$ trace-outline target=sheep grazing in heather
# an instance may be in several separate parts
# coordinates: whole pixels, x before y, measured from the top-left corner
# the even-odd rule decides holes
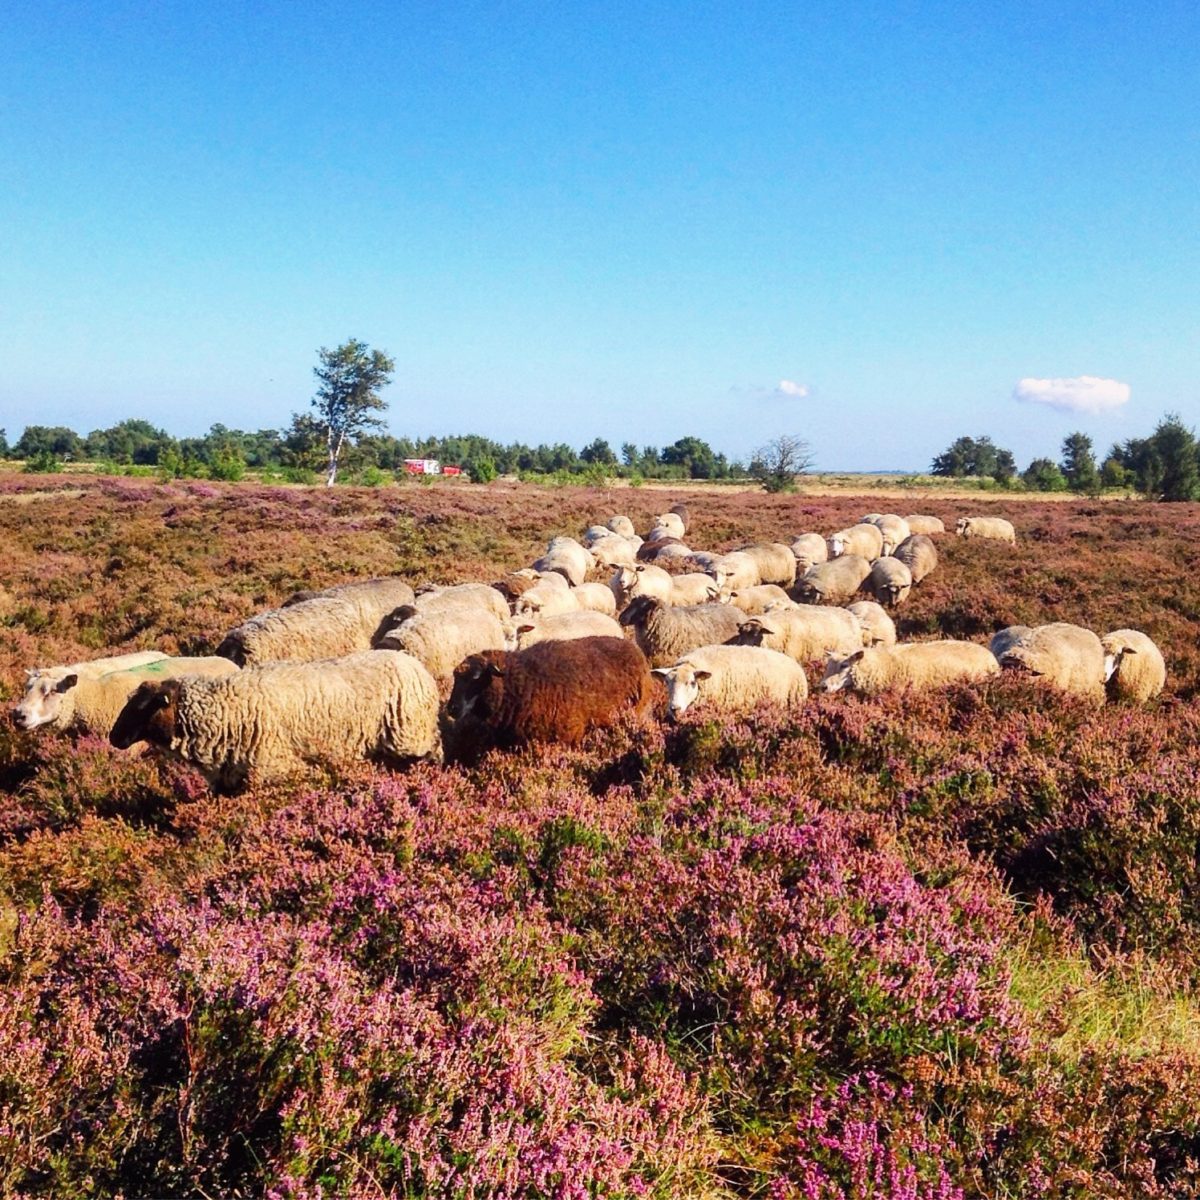
[[[397,608],[381,628],[375,642],[376,649],[406,652],[418,660],[438,682],[448,683],[457,664],[470,654],[490,649],[503,649],[514,635],[511,621],[481,607],[470,605],[436,607],[427,611],[409,605]]]
[[[414,603],[413,589],[401,579],[383,578],[331,589],[285,608],[270,610],[249,619],[229,632],[216,650],[216,654],[243,666],[279,661],[309,661],[368,650],[381,623],[397,606]]]
[[[511,627],[512,631],[503,648],[507,650],[523,649],[543,641],[579,639],[585,637],[605,637],[624,638],[622,628],[612,616],[589,610],[580,610],[539,619],[516,618]]]
[[[708,603],[692,606],[671,606],[658,597],[644,595],[633,599],[620,615],[620,625],[633,631],[635,642],[653,666],[665,665],[676,661],[686,653],[701,646],[728,642],[737,634],[743,619],[741,611],[727,604]]]
[[[382,594],[389,598],[397,597],[395,604],[411,602],[413,598],[412,588],[398,579],[387,578],[352,581],[317,590],[305,589],[294,592],[281,604],[280,608],[287,608],[306,600],[318,597],[347,595],[359,591]],[[407,599],[405,591],[407,587]]]
[[[929,515],[911,514],[904,518],[908,524],[912,534],[932,535],[945,533],[944,523],[938,518]]]
[[[793,539],[791,549],[796,561],[797,576],[801,576],[813,566],[828,560],[829,554],[828,545],[824,537],[817,533],[805,533]]]
[[[884,607],[895,607],[907,599],[911,591],[913,580],[910,570],[904,563],[893,557],[884,557],[879,559],[872,565],[869,573],[862,585],[863,590],[867,591]]]
[[[610,517],[606,523],[607,528],[614,533],[625,538],[632,538],[636,536],[634,524],[628,516],[618,514]]]
[[[800,664],[785,654],[758,646],[734,645],[709,645],[690,652],[669,667],[657,668],[653,672],[665,681],[668,694],[668,716],[672,719],[679,717],[695,702],[704,701],[724,711],[744,713],[763,701],[774,701],[783,704],[802,703],[808,696],[807,676]]]
[[[564,576],[572,586],[576,586],[584,582],[590,572],[595,566],[595,560],[590,552],[574,538],[560,536],[552,539],[548,545],[545,554],[532,564],[534,569],[544,573],[555,572]]]
[[[645,718],[652,708],[655,688],[643,653],[625,638],[590,637],[574,640],[541,642],[524,650],[473,655],[458,666],[447,708],[448,741],[457,757],[471,757],[492,745],[507,747],[533,742],[577,743],[591,730],[613,724],[630,713]]]
[[[963,516],[956,522],[956,535],[960,537],[997,540],[1015,544],[1016,538],[1014,527],[1010,521],[1000,518],[973,516]]]
[[[1023,637],[1031,631],[1032,627],[1019,624],[1006,627],[996,632],[989,641],[989,649],[999,661],[1007,650],[1018,643]]]
[[[982,679],[999,673],[1000,667],[987,647],[965,641],[946,640],[902,645],[865,647],[845,657],[832,659],[819,686],[822,691],[831,692],[846,689],[868,695],[876,695],[896,687],[930,688],[961,681]]]
[[[910,527],[905,519],[895,514],[871,514],[861,523],[874,524],[880,531],[882,536],[881,555],[890,556],[899,545],[911,535]]]
[[[722,591],[739,590],[746,587],[757,586],[763,582],[757,562],[754,557],[742,551],[734,551],[718,556],[712,560],[706,568],[707,573],[713,577]]]
[[[1105,654],[1105,665],[1108,694],[1114,699],[1143,703],[1158,696],[1163,690],[1166,680],[1166,667],[1161,651],[1145,633],[1131,629],[1119,629],[1108,634],[1101,639]]]
[[[768,608],[777,605],[790,606],[794,603],[782,588],[774,584],[763,584],[756,587],[736,590],[720,597],[721,601],[732,605],[751,615],[765,612]]]
[[[792,604],[745,618],[736,636],[735,645],[760,646],[781,652],[801,664],[822,658],[828,653],[847,654],[863,646],[863,630],[857,618],[846,609],[834,607]]]
[[[527,568],[513,572],[489,585],[499,592],[509,606],[515,603],[518,598],[537,584],[541,577],[539,573]]]
[[[609,533],[608,535],[592,543],[589,549],[595,563],[594,570],[619,566],[634,566],[637,561],[637,554],[641,547],[625,538]]]
[[[1020,671],[1044,680],[1059,689],[1102,704],[1106,699],[1105,652],[1098,636],[1088,629],[1065,622],[1057,622],[1032,628],[1011,642],[999,656],[1000,665],[1008,670]]]
[[[611,586],[620,609],[639,596],[654,596],[671,605],[689,605],[708,602],[716,599],[718,592],[717,582],[705,573],[690,573],[673,575],[661,568],[650,564],[640,564],[632,570],[620,569],[614,574]]]
[[[841,554],[824,563],[820,563],[811,568],[796,584],[793,590],[793,597],[801,603],[844,605],[852,600],[871,571],[871,563],[857,554]]]
[[[140,685],[127,702],[110,733],[111,744],[123,749],[141,741],[198,767],[214,790],[225,792],[303,772],[312,764],[339,764],[368,759],[394,763],[421,758],[442,758],[438,723],[439,695],[433,677],[413,656],[396,651],[376,650],[316,662],[264,664],[215,679],[189,677]]]
[[[789,545],[778,542],[746,545],[737,552],[746,555],[753,559],[758,569],[759,580],[760,584],[774,584],[784,587],[790,587],[795,583],[797,567],[796,558]]]
[[[125,662],[131,664],[118,669],[96,673],[96,662],[79,664],[74,668],[56,668],[28,672],[25,692],[11,714],[17,728],[27,730],[48,726],[56,730],[87,733],[106,737],[129,696],[144,681],[179,677],[185,674],[217,676],[238,671],[236,664],[222,657],[174,658],[150,653],[99,660],[106,663]]]
[[[882,556],[883,534],[877,525],[865,522],[836,532],[827,539],[828,552],[830,560],[847,555],[853,555],[861,558],[870,563]]]
[[[917,585],[938,566],[937,550],[931,538],[924,534],[914,534],[897,546],[894,552],[894,558],[907,566],[911,573],[913,585]]]
[[[670,508],[669,512],[679,518],[682,524],[685,536],[690,524],[689,511],[687,505],[683,502],[677,502]]]
[[[667,512],[656,517],[647,536],[647,541],[652,541],[664,537],[671,537],[683,540],[686,530],[685,523],[679,515],[673,512]]]
[[[897,635],[895,624],[891,617],[881,605],[874,601],[862,600],[847,605],[845,610],[856,617],[862,630],[862,645],[868,647],[878,645],[888,647],[896,645]]]
[[[517,616],[532,615],[544,617],[578,610],[580,606],[575,589],[571,587],[563,576],[555,572],[550,572],[538,580],[535,586],[526,590],[513,602],[512,613]]]
[[[691,550],[682,539],[671,536],[658,537],[646,540],[637,551],[635,557],[638,562],[653,562],[661,555],[676,555],[680,557],[691,557]]]
[[[615,618],[617,614],[616,598],[610,586],[605,583],[589,582],[570,590],[579,610],[583,610],[601,613]]]

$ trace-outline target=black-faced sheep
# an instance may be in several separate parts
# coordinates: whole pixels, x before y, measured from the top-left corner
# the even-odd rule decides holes
[[[676,661],[686,653],[701,646],[727,642],[737,634],[744,615],[731,605],[709,603],[693,606],[670,606],[657,597],[642,596],[634,599],[622,612],[619,619],[622,626],[633,630],[635,642],[654,666],[666,665]]]
[[[142,740],[198,767],[215,790],[226,791],[304,771],[311,763],[336,764],[371,758],[393,763],[422,757],[441,758],[437,687],[431,675],[415,658],[398,651],[377,650],[316,662],[271,664],[247,669],[219,679],[189,678],[142,684],[129,699],[111,731],[110,742],[122,749]]]

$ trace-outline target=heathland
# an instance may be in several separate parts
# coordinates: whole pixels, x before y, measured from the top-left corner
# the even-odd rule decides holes
[[[922,696],[815,696],[802,708],[718,719],[697,706],[676,725],[606,731],[578,749],[491,754],[472,767],[372,768],[216,799],[188,769],[113,751],[105,742],[0,731],[0,1194],[34,1196],[770,1197],[774,1200],[1200,1196],[1200,509],[1193,505],[934,496],[909,506],[953,522],[968,510],[1012,517],[1018,546],[940,537],[941,564],[897,615],[902,638],[986,638],[1005,624],[1069,620],[1095,629],[1142,628],[1166,653],[1168,692],[1150,706],[1093,708],[1011,677]],[[783,495],[508,485],[314,489],[73,476],[0,479],[0,700],[13,701],[26,668],[151,647],[182,654],[209,653],[227,629],[299,589],[396,572],[413,582],[490,580],[535,558],[547,540],[623,510],[640,526],[674,499],[688,499],[697,546],[714,549],[811,530],[830,532],[880,506],[877,494]]]

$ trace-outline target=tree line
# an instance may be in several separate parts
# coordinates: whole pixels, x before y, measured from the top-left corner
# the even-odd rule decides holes
[[[202,437],[178,438],[142,419],[130,419],[83,436],[64,426],[29,425],[11,446],[0,429],[0,457],[35,463],[90,462],[169,469],[172,474],[232,478],[239,468],[290,468],[315,472],[324,469],[327,452],[323,435],[307,427],[309,418],[299,414],[288,429],[247,431],[216,424]],[[601,437],[577,450],[565,443],[531,445],[523,442],[503,443],[478,435],[413,438],[365,432],[343,445],[340,466],[353,473],[369,469],[400,470],[405,459],[430,458],[462,467],[475,478],[492,479],[498,474],[583,474],[598,467],[608,474],[674,479],[722,479],[746,476],[747,468],[714,449],[701,438],[687,436],[663,447],[626,442],[616,451]]]
[[[1088,495],[1097,494],[1105,488],[1133,489],[1154,500],[1182,501],[1200,499],[1200,445],[1194,431],[1185,426],[1177,413],[1164,416],[1150,436],[1114,443],[1098,465],[1092,439],[1078,430],[1068,435],[1062,443],[1059,461],[1038,456],[1019,474],[1013,452],[995,445],[990,437],[960,437],[932,461],[931,471],[935,476],[989,480],[1002,487],[1018,487],[1045,492],[1070,491]]]

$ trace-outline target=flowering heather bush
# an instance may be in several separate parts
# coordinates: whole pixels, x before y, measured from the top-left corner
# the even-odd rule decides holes
[[[1161,643],[1170,669],[1169,695],[1150,707],[1092,709],[1009,677],[928,696],[815,697],[801,710],[719,718],[693,709],[678,726],[605,730],[579,749],[488,755],[470,769],[423,766],[401,776],[365,768],[233,798],[211,797],[194,772],[104,745],[0,730],[0,1193],[329,1197],[771,1197],[776,1200],[1200,1196],[1199,923],[1199,595],[1187,572],[1200,518],[1190,507],[1014,503],[1018,549],[941,538],[941,565],[898,614],[904,636],[985,636],[1004,624],[1068,618],[1101,630],[1140,625]],[[206,653],[229,626],[299,589],[398,570],[412,581],[492,578],[533,558],[548,538],[625,509],[641,524],[677,497],[667,493],[507,487],[308,490],[117,479],[0,481],[0,694],[14,696],[22,667],[145,647]],[[846,525],[878,500],[693,494],[693,545],[726,549],[745,541]],[[1173,1021],[1138,1031],[1169,1003]]]

